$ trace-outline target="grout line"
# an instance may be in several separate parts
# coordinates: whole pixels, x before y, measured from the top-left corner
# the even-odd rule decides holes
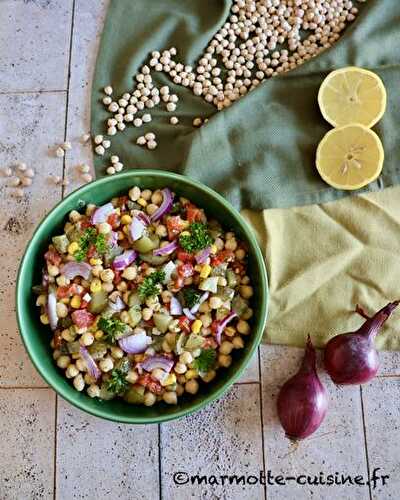
[[[16,390],[20,389],[23,390],[54,390],[49,386],[45,386],[47,387],[41,386],[36,387],[34,386],[3,386],[5,387],[0,386],[0,390]]]
[[[263,471],[266,475],[266,467],[265,450],[265,446],[263,428],[264,425],[263,420],[263,402],[262,385],[261,362],[260,347],[257,348],[258,362],[258,370],[259,382],[258,380],[259,387],[260,409],[260,417],[261,437],[262,449],[263,467]],[[265,482],[264,489],[264,499],[267,500],[267,487]]]
[[[260,384],[260,382],[256,380],[252,381],[250,381],[238,382],[234,383],[233,385],[245,385]]]
[[[59,395],[55,394],[55,421],[54,442],[54,467],[53,488],[53,499],[56,500],[56,491],[57,483],[56,479],[57,471],[57,432],[58,410],[58,396]]]
[[[68,71],[68,76],[66,96],[66,111],[65,118],[64,141],[68,140],[67,139],[69,110],[70,86],[72,70],[72,63],[73,41],[75,17],[76,0],[73,0],[72,7],[71,23],[70,40],[69,52]],[[64,155],[63,162],[63,170],[62,177],[63,181],[65,180],[66,166],[66,155]],[[65,187],[63,183],[62,188],[62,199],[65,195]]]
[[[377,378],[384,378],[382,379],[389,378],[400,378],[400,374],[388,374],[386,375],[377,375],[376,379]]]
[[[50,93],[48,94],[59,93],[67,93],[67,90],[55,89],[53,90],[36,90],[24,91],[26,90],[20,91],[0,91],[0,95],[16,95],[35,94],[45,94]]]
[[[161,424],[158,424],[158,459],[159,479],[159,499],[162,500],[162,470],[161,451]]]
[[[365,419],[365,415],[363,399],[363,394],[362,387],[360,384],[360,400],[361,404],[362,420],[363,426],[364,440],[365,452],[367,468],[368,478],[370,478],[370,470],[369,457],[367,441],[366,426]],[[369,492],[369,496],[370,500],[372,500],[372,499],[371,485],[369,481],[368,486]]]

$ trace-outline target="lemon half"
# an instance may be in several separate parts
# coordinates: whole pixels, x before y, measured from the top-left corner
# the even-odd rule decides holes
[[[384,150],[381,142],[377,134],[363,125],[352,124],[333,129],[326,134],[318,145],[316,157],[316,166],[319,173],[325,182],[338,189],[349,190],[360,189],[376,179],[381,174],[384,158]]]
[[[386,91],[383,83],[379,76],[368,70],[356,67],[346,67],[331,72],[325,79],[321,85],[318,95],[318,101],[321,112],[324,118],[334,127],[346,125],[352,123],[358,123],[370,128],[380,120],[386,109]]]

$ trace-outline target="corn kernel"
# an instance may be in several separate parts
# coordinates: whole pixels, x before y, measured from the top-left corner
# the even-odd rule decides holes
[[[185,377],[186,380],[190,380],[194,378],[197,378],[198,374],[196,370],[192,369],[191,369],[186,372]]]
[[[90,264],[94,266],[101,265],[102,265],[102,260],[100,259],[95,258],[91,258],[89,262]]]
[[[190,232],[188,231],[182,231],[180,234],[180,236],[190,236]]]
[[[40,317],[40,319],[41,323],[46,325],[49,324],[49,319],[47,315],[48,314],[42,314]]]
[[[126,234],[126,236],[129,232],[129,227],[128,225],[124,225],[122,229],[123,234]]]
[[[97,330],[94,335],[96,340],[100,340],[104,335],[104,334],[102,330]]]
[[[125,225],[130,223],[132,221],[132,217],[130,215],[126,214],[121,217],[121,224]]]
[[[211,252],[212,254],[216,254],[218,251],[218,249],[216,245],[214,244],[212,244],[211,247]]]
[[[202,325],[202,321],[198,319],[197,319],[192,323],[191,327],[191,331],[196,334],[200,332]]]
[[[81,299],[79,295],[74,295],[71,300],[70,304],[72,308],[78,309],[80,307],[81,303]]]
[[[212,269],[210,265],[208,264],[204,264],[200,272],[200,278],[204,279],[208,277],[210,274]]]
[[[121,231],[118,231],[117,235],[118,239],[119,240],[123,240],[125,238],[125,234]]]
[[[91,283],[90,288],[91,292],[95,293],[96,292],[100,292],[102,289],[102,281],[97,278],[95,278]]]
[[[174,374],[170,374],[166,377],[160,382],[162,386],[166,386],[171,385],[176,383],[176,375]]]
[[[79,246],[77,242],[73,242],[69,244],[68,248],[68,252],[70,255],[74,255],[76,251],[80,250],[79,249]]]
[[[196,271],[200,273],[202,269],[202,265],[198,264],[194,266],[195,271]]]
[[[147,201],[142,198],[139,198],[137,201],[138,204],[143,207],[147,206]]]

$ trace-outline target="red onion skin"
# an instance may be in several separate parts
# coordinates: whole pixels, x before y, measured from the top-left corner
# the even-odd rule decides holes
[[[324,361],[325,368],[334,383],[340,385],[361,384],[365,383],[374,378],[378,371],[379,367],[379,356],[374,345],[374,340],[381,327],[399,304],[399,300],[386,305],[372,317],[366,320],[362,326],[357,331],[348,333],[340,334],[332,338],[327,344],[325,348]]]
[[[306,438],[315,432],[320,426],[326,414],[328,406],[328,398],[326,390],[319,378],[316,371],[316,353],[309,336],[302,364],[298,372],[284,384],[279,393],[277,404],[278,416],[288,438],[292,440],[300,440]]]

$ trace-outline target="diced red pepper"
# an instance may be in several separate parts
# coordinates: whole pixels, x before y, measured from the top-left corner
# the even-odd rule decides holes
[[[180,316],[178,320],[179,328],[180,326],[181,330],[187,333],[189,333],[191,330],[191,323],[189,319],[185,316]]]
[[[194,268],[192,264],[188,263],[184,263],[179,265],[178,264],[177,271],[178,275],[182,278],[187,278],[193,276],[194,272]]]
[[[219,325],[219,321],[215,320],[213,320],[210,327],[212,332],[215,334],[217,333],[217,330]]]
[[[211,259],[211,264],[214,268],[215,267],[225,262],[231,262],[235,259],[235,255],[233,251],[224,249],[226,250],[224,250],[220,251],[216,256]]]
[[[58,266],[61,264],[62,260],[62,258],[58,252],[52,249],[49,249],[44,256],[47,262],[48,263],[53,265]]]
[[[205,215],[203,210],[190,203],[185,207],[186,209],[186,217],[189,223],[198,222],[205,222]]]
[[[61,286],[57,287],[57,298],[62,299],[70,296],[70,286]]]
[[[182,249],[178,249],[177,252],[177,259],[185,263],[186,262],[193,262],[195,258],[194,255],[187,252]]]
[[[83,230],[90,228],[88,227],[93,227],[93,224],[91,223],[89,218],[85,217],[80,220],[79,223],[80,230],[85,231]]]
[[[90,326],[94,322],[95,318],[95,316],[86,310],[82,309],[81,309],[74,311],[71,315],[73,321],[79,328],[86,327]]]
[[[122,280],[121,273],[122,275],[121,271],[114,270],[114,281],[113,279],[114,284],[118,285]]]
[[[137,382],[138,384],[146,387],[149,391],[154,393],[157,394],[161,394],[162,392],[162,387],[160,383],[156,380],[153,379],[150,374],[146,374],[141,376],[140,376]]]
[[[53,338],[54,345],[54,349],[58,349],[61,347],[62,341],[61,333],[58,331],[59,332],[55,332]]]
[[[177,292],[183,288],[184,284],[185,278],[178,276],[173,282],[171,289],[172,292]]]
[[[238,261],[236,261],[232,264],[232,268],[235,273],[241,275],[245,273],[245,267],[243,263]]]
[[[218,345],[216,341],[213,337],[209,336],[207,337],[205,337],[203,343],[203,347],[204,349],[211,348],[216,349]]]
[[[92,258],[96,253],[96,248],[94,244],[90,244],[87,253],[87,258]]]
[[[107,217],[107,221],[111,226],[113,230],[117,229],[118,228],[120,224],[119,215],[115,213],[112,214]]]
[[[168,236],[169,240],[171,241],[177,237],[183,230],[185,226],[184,222],[179,215],[178,216],[174,216],[168,217],[166,224],[167,224]]]

